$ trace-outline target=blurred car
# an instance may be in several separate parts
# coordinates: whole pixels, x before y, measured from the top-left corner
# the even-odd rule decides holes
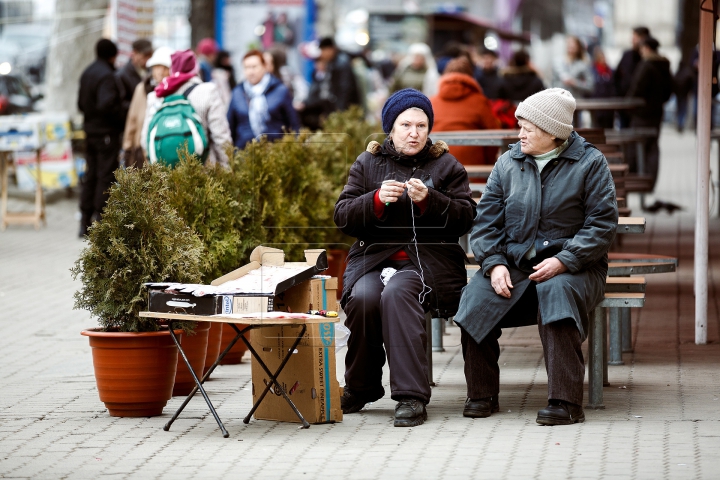
[[[16,74],[23,74],[29,77],[35,84],[42,83],[44,79],[46,60],[49,48],[50,36],[52,29],[52,25],[43,23],[30,23],[26,24],[12,24],[4,26],[0,35],[0,63],[8,62]]]
[[[9,74],[0,74],[0,115],[6,115],[31,112],[36,111],[35,106],[36,102],[40,97],[34,97],[31,93],[30,89],[20,76]],[[0,64],[0,71],[5,64]]]

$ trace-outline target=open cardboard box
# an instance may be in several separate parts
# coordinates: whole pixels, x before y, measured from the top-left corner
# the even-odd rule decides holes
[[[204,315],[280,311],[306,312],[312,309],[321,309],[314,307],[323,293],[316,287],[310,287],[309,293],[315,301],[284,294],[284,293],[328,269],[326,250],[319,249],[305,250],[306,262],[285,262],[283,250],[260,246],[253,250],[249,263],[213,281],[210,286],[192,285],[183,285],[168,283],[148,283],[149,305],[147,310],[156,312]],[[328,291],[333,290],[330,294],[336,294],[337,286],[337,279],[316,279],[311,281],[311,285],[323,284]],[[303,287],[298,292],[303,291],[308,287]]]

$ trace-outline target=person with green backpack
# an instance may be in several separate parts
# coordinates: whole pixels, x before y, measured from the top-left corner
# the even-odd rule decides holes
[[[197,60],[194,53],[190,50],[174,52],[171,58],[170,76],[165,78],[148,96],[147,107],[142,136],[142,144],[150,163],[161,163],[174,167],[179,161],[178,150],[184,148],[186,144],[190,153],[197,155],[207,166],[218,163],[227,167],[228,159],[224,148],[232,142],[225,106],[215,84],[202,82],[198,76]]]

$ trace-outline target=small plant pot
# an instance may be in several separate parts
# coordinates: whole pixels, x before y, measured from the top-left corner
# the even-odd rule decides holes
[[[135,333],[117,332],[106,332],[99,329],[88,329],[80,333],[89,337],[97,386],[100,399],[105,405],[110,415],[117,417],[147,417],[161,415],[164,407],[171,397],[176,373],[178,349],[167,331]],[[176,335],[182,335],[182,330],[175,330]]]
[[[184,351],[194,371],[198,378],[202,378],[208,346],[208,338],[211,322],[197,322],[194,335],[184,335],[181,344]],[[181,355],[178,355],[177,366],[177,372],[174,387],[172,393],[173,396],[187,396],[196,384]]]
[[[208,345],[203,372],[203,376],[207,372],[216,360],[221,350],[223,327],[223,323],[213,322],[211,325],[208,336]]]
[[[238,340],[238,341],[223,359],[220,363],[222,365],[228,365],[239,364],[242,362],[242,358],[247,350],[247,347],[242,340]],[[222,340],[220,352],[224,351],[237,334],[235,330],[228,324],[223,323]],[[237,327],[241,330],[247,326],[238,324]],[[249,338],[249,332],[246,331],[245,338]]]

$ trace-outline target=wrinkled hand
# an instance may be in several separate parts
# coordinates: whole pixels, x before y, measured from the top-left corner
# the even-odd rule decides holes
[[[568,269],[560,260],[555,257],[546,259],[534,267],[535,273],[529,276],[529,279],[538,283],[546,281],[564,272],[568,271]]]
[[[506,298],[511,298],[511,291],[514,287],[511,281],[510,274],[506,266],[502,265],[497,265],[492,269],[490,273],[491,285],[497,294]]]
[[[397,202],[399,198],[403,195],[405,188],[405,184],[394,180],[389,180],[383,182],[381,187],[379,191],[379,198],[381,202],[386,203],[392,203]]]
[[[428,188],[421,180],[416,178],[411,178],[407,183],[408,191],[408,195],[414,203],[418,203],[422,201],[427,198],[428,194]]]

